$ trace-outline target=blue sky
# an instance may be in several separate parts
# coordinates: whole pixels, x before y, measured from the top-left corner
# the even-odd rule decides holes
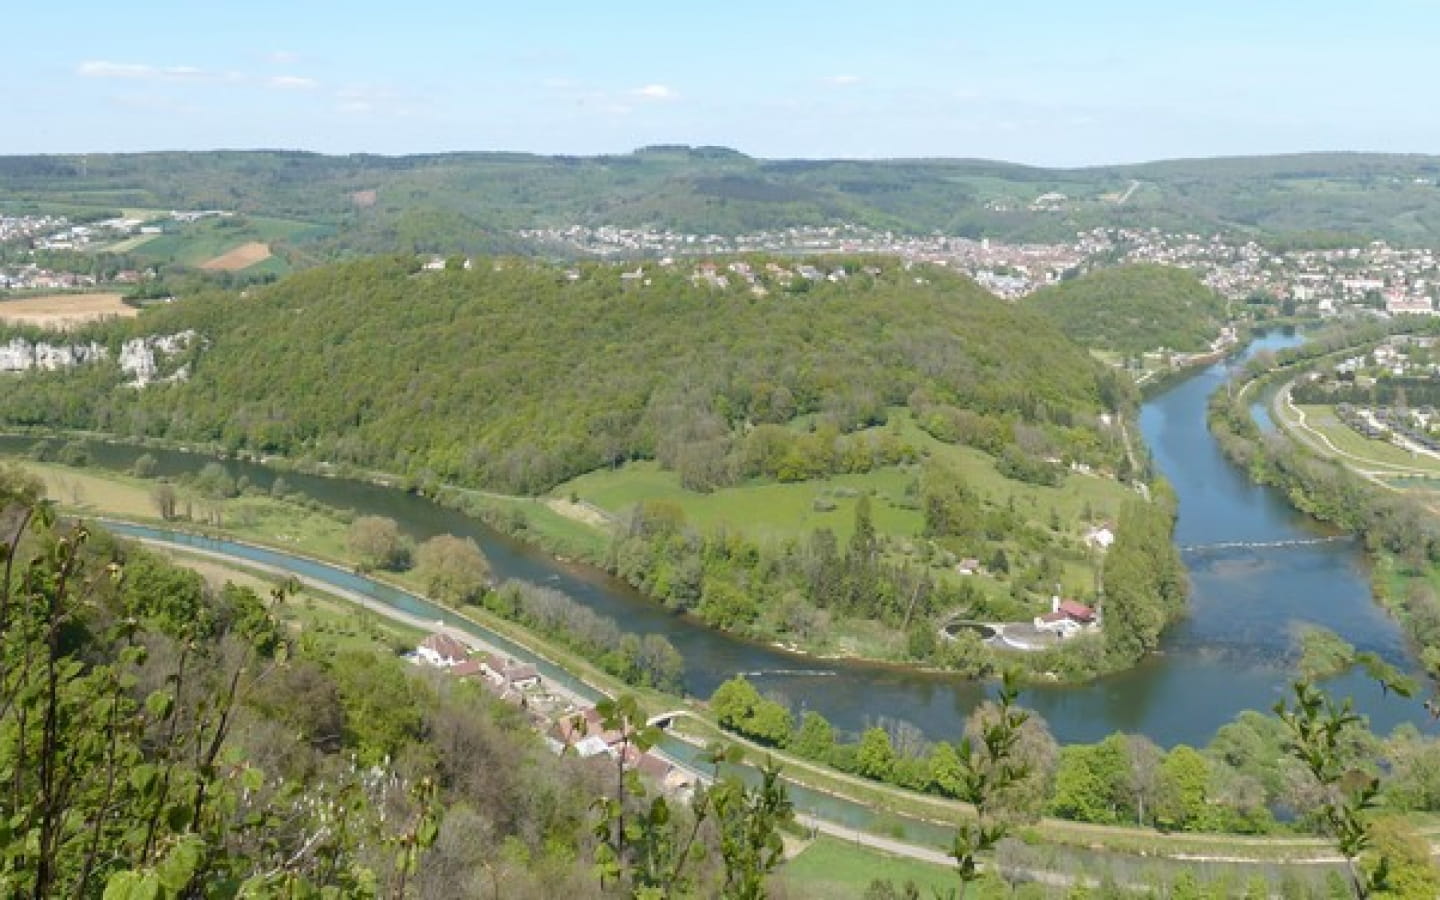
[[[0,36],[4,77],[0,154],[269,147],[387,154],[456,150],[511,150],[579,154],[622,152],[650,143],[720,144],[762,157],[980,157],[1067,166],[1178,157],[1321,150],[1440,152],[1440,117],[1432,88],[1440,12],[1437,0],[1379,0],[1364,4],[1217,0],[1189,6],[1104,0],[1093,2],[772,2],[492,3],[230,0],[108,2],[16,3]]]

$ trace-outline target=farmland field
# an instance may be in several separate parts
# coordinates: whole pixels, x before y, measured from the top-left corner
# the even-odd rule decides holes
[[[247,268],[270,258],[271,250],[266,243],[252,241],[241,245],[201,264],[199,268],[209,270],[236,271]]]
[[[0,300],[0,321],[17,324],[27,324],[50,328],[65,328],[109,317],[133,317],[139,310],[124,303],[119,293],[89,293],[85,294],[58,294],[28,297],[11,300]]]

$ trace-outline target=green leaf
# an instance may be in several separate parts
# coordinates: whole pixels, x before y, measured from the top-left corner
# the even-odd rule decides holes
[[[143,795],[147,795],[151,793],[157,780],[157,771],[155,766],[150,764],[141,764],[132,769],[129,776],[129,782],[134,790]]]
[[[174,696],[165,691],[155,691],[148,696],[145,702],[147,712],[154,718],[158,720],[167,720],[174,711]]]
[[[171,893],[178,894],[188,886],[200,864],[205,847],[204,841],[198,836],[193,834],[182,837],[160,863],[157,870],[161,884]]]
[[[242,770],[240,778],[242,788],[247,791],[252,792],[258,791],[263,786],[264,780],[264,774],[259,768],[253,767],[248,767]]]
[[[103,900],[160,900],[162,888],[159,878],[153,873],[142,873],[131,871],[117,872],[109,878],[103,893]]]

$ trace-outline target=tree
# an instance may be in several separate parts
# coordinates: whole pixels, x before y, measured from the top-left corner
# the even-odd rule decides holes
[[[873,727],[863,732],[856,754],[856,765],[858,773],[863,776],[883,781],[889,779],[895,767],[895,755],[889,734],[884,728]]]
[[[360,516],[353,521],[347,531],[347,547],[359,557],[363,567],[396,570],[404,569],[409,564],[410,550],[399,530],[398,524],[392,518],[377,516]]]
[[[1384,888],[1390,862],[1383,852],[1369,867],[1362,864],[1361,857],[1372,848],[1373,839],[1366,814],[1376,806],[1380,788],[1379,778],[1348,765],[1341,748],[1345,729],[1360,721],[1349,698],[1337,705],[1328,695],[1301,680],[1292,684],[1293,702],[1282,700],[1273,708],[1288,732],[1287,752],[1301,763],[1321,793],[1318,813],[1346,861],[1348,883],[1355,896],[1363,899]],[[1408,697],[1412,689],[1410,684],[1377,658],[1363,653],[1360,658],[1384,688]]]
[[[154,476],[158,468],[158,462],[155,456],[147,452],[140,455],[135,461],[132,466],[132,473],[139,478],[150,478]]]
[[[697,887],[694,866],[706,853],[701,830],[710,825],[721,860],[723,883],[715,894],[735,900],[761,900],[766,896],[765,879],[784,859],[780,829],[794,814],[779,768],[769,759],[761,768],[761,783],[753,788],[723,767],[741,762],[739,750],[715,743],[702,757],[714,767],[711,784],[698,786],[688,810],[676,809],[663,794],[650,799],[635,767],[627,761],[650,750],[660,738],[659,730],[646,725],[635,697],[628,695],[596,704],[604,728],[622,734],[621,751],[616,758],[616,791],[596,799],[592,805],[599,815],[593,832],[600,843],[594,858],[602,884],[618,883],[626,886],[631,896],[648,900],[693,894]]]
[[[819,761],[827,761],[835,745],[835,734],[832,726],[821,714],[813,710],[807,710],[802,715],[799,728],[790,740],[789,748],[794,752],[806,758]]]
[[[1023,770],[1023,775],[1009,780],[1002,788],[997,787],[989,801],[995,816],[1009,820],[1034,821],[1043,813],[1051,795],[1059,749],[1044,720],[1033,713],[1012,708],[1009,712],[1013,717],[1024,711],[1025,716],[1018,726],[1006,763]],[[1001,762],[992,758],[984,736],[1000,724],[1001,715],[1007,714],[995,702],[985,701],[976,707],[967,718],[964,733],[971,743],[976,764],[993,769]]]
[[[753,715],[754,711],[761,701],[761,697],[753,685],[742,675],[738,675],[719,686],[711,697],[710,707],[722,727],[741,731]]]
[[[421,544],[416,553],[416,570],[430,595],[450,605],[458,605],[478,600],[489,582],[489,563],[473,539],[440,534]]]
[[[1208,761],[1193,748],[1182,744],[1175,747],[1165,756],[1160,769],[1160,790],[1156,805],[1156,819],[1166,827],[1187,830],[1196,830],[1204,827],[1206,820],[1210,771]]]
[[[1124,739],[1128,768],[1126,786],[1130,805],[1135,809],[1137,825],[1143,826],[1155,816],[1154,806],[1162,789],[1161,764],[1165,754],[1153,741],[1143,735],[1126,735]]]
[[[1015,706],[1019,689],[1015,673],[1006,671],[996,702],[996,712],[980,731],[978,742],[967,736],[960,741],[957,753],[961,768],[961,785],[957,798],[973,806],[975,819],[959,822],[949,856],[956,860],[956,873],[961,882],[960,900],[964,900],[971,884],[980,879],[978,860],[980,854],[993,851],[1010,831],[1004,817],[996,818],[996,807],[1004,793],[1027,775],[1026,765],[1015,758],[1015,750],[1021,738],[1021,729],[1031,714]]]
[[[1089,822],[1112,824],[1119,822],[1122,814],[1129,812],[1122,807],[1121,799],[1127,779],[1128,765],[1122,736],[1114,735],[1095,745],[1069,745],[1061,749],[1055,781],[1052,810],[1058,816]]]
[[[793,718],[787,707],[774,700],[766,698],[761,700],[745,724],[745,730],[753,737],[761,742],[783,748],[789,740],[793,726]]]
[[[166,481],[162,481],[153,487],[150,493],[152,503],[163,520],[170,521],[176,519],[177,512],[178,494],[174,485]]]

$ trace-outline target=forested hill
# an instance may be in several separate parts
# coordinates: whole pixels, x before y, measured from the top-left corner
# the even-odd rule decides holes
[[[192,351],[190,380],[133,390],[108,364],[12,380],[0,394],[0,418],[12,424],[44,424],[220,443],[231,450],[303,456],[517,492],[538,492],[577,474],[633,457],[653,457],[686,472],[689,483],[720,484],[733,475],[741,440],[756,426],[818,413],[814,421],[839,433],[884,420],[886,407],[904,403],[957,427],[989,427],[1013,441],[1013,426],[1024,421],[1061,442],[1092,425],[1101,409],[1125,402],[1129,387],[1040,317],[1000,301],[960,276],[891,261],[815,261],[831,278],[761,281],[764,297],[732,277],[729,287],[712,287],[690,266],[646,266],[642,278],[605,264],[566,270],[526,261],[476,259],[473,270],[419,271],[412,259],[377,258],[308,271],[246,296],[216,292],[150,311],[133,323],[111,326],[110,341],[137,330],[158,335],[195,328],[206,347]]]
[[[515,252],[525,249],[516,230],[577,225],[666,228],[696,234],[734,234],[845,222],[911,234],[941,233],[1008,240],[1069,241],[1077,232],[1102,225],[1192,231],[1231,230],[1271,237],[1324,229],[1412,244],[1433,244],[1440,236],[1440,157],[1346,153],[1192,160],[1078,169],[1052,169],[973,159],[845,160],[765,160],[717,147],[660,146],[617,155],[578,157],[495,152],[431,154],[397,157],[358,154],[339,156],[283,151],[231,151],[0,157],[0,211],[93,214],[130,209],[218,209],[309,224],[300,238],[305,258],[351,252]],[[1035,204],[1043,195],[1064,195],[1063,203]]]
[[[1184,351],[1205,351],[1227,320],[1225,299],[1206,287],[1192,271],[1157,265],[1138,265],[1098,270],[1037,292],[1022,302],[1025,307],[1050,320],[1075,341],[1087,347],[1136,355],[1160,347]]]

